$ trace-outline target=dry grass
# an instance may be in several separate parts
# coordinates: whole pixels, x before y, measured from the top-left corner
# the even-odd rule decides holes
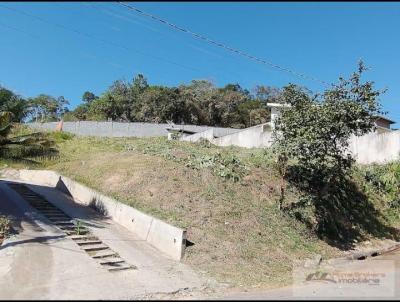
[[[292,261],[320,254],[325,258],[338,256],[342,253],[337,249],[320,240],[303,224],[277,209],[277,204],[280,194],[280,180],[274,168],[274,158],[268,151],[260,149],[245,149],[233,147],[222,148],[203,144],[194,144],[186,142],[168,141],[164,138],[101,139],[72,137],[61,133],[51,133],[59,145],[60,159],[47,161],[37,166],[0,161],[0,165],[11,165],[17,168],[45,168],[55,170],[138,209],[167,221],[177,226],[187,228],[188,240],[195,244],[188,247],[183,261],[200,271],[210,274],[219,280],[233,284],[257,287],[270,287],[291,283]],[[375,187],[374,182],[365,182],[365,173],[357,172],[357,180],[373,203],[380,208],[394,225],[400,225],[400,216],[399,209],[389,205],[393,204],[393,196]],[[285,195],[286,201],[290,202],[298,200],[301,194],[289,186]]]
[[[267,287],[285,284],[291,282],[292,260],[304,258],[319,254],[327,258],[341,253],[336,249],[331,247],[311,234],[305,226],[277,210],[276,204],[279,197],[279,181],[273,169],[267,169],[269,157],[263,150],[248,150],[236,148],[209,148],[187,143],[169,142],[164,139],[113,139],[74,138],[60,144],[61,157],[59,161],[46,163],[47,168],[56,170],[119,200],[180,227],[187,228],[188,240],[195,244],[188,247],[184,261],[199,271],[207,272],[221,281],[237,285],[246,285]],[[246,176],[238,182],[229,181],[217,175],[210,168],[194,169],[184,165],[188,155],[208,156],[218,152],[227,155],[233,154],[242,160],[248,171]],[[297,198],[296,192],[288,191],[288,198]]]

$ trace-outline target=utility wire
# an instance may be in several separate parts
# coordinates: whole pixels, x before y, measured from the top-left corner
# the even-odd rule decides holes
[[[139,25],[153,32],[155,32],[161,35],[165,35],[170,39],[172,38],[180,43],[184,43],[195,50],[220,59],[224,57],[210,50],[207,50],[193,44],[182,39],[182,37],[179,38],[171,32],[167,35],[163,32],[156,29],[147,24],[143,23],[143,20],[133,20],[130,16],[122,15],[116,13],[112,10],[108,9],[103,9],[98,7],[92,3],[86,5],[91,7],[109,16],[123,20],[130,23],[134,23]],[[244,75],[232,70],[224,70],[220,70],[225,73],[223,74],[230,75],[234,74],[239,77],[241,77]],[[126,12],[130,15],[132,15],[131,11]],[[153,21],[148,21],[151,22]]]
[[[216,46],[237,54],[271,67],[298,77],[315,81],[321,83],[325,85],[330,85],[327,82],[305,74],[303,73],[297,72],[285,67],[283,67],[265,60],[249,54],[245,52],[231,47],[227,45],[209,38],[203,35],[198,34],[187,29],[176,25],[159,17],[146,12],[128,4],[122,2],[118,2],[118,4],[129,9],[129,10],[134,11],[144,16],[151,18],[168,26],[175,30],[189,34],[193,36],[198,39],[203,40]]]
[[[198,69],[180,64],[172,61],[161,58],[157,56],[152,55],[118,44],[95,36],[72,28],[67,27],[61,24],[49,21],[43,18],[26,12],[18,9],[9,7],[1,4],[0,7],[13,11],[26,16],[30,17],[47,24],[61,28],[68,31],[73,32],[79,35],[102,42],[104,44],[106,44],[123,49],[129,52],[132,51],[145,56],[161,61],[194,71],[200,71]]]
[[[3,27],[10,30],[13,30],[19,33],[22,33],[28,36],[37,40],[40,40],[46,43],[47,41],[42,37],[35,34],[32,34],[23,30],[19,28],[9,26],[0,22],[0,27]],[[95,60],[100,61],[100,60],[109,65],[120,69],[123,67],[116,64],[104,57],[99,59],[99,57],[94,55],[90,53],[81,53],[79,54],[83,57],[89,57]],[[49,46],[57,49],[61,49],[63,47],[56,43],[47,43]],[[0,85],[1,87],[1,83],[0,81]]]

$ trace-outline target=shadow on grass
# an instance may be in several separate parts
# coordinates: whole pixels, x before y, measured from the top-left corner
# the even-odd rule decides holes
[[[369,236],[384,239],[400,240],[400,230],[390,226],[387,220],[368,198],[349,177],[338,177],[328,182],[324,182],[323,177],[316,177],[311,175],[305,170],[300,167],[293,166],[288,169],[287,178],[288,182],[306,194],[307,198],[298,203],[290,205],[285,209],[290,214],[300,220],[317,234],[319,238],[331,245],[343,250],[353,249],[356,243],[365,240]],[[312,211],[310,211],[310,207],[304,206],[306,202],[311,205]]]

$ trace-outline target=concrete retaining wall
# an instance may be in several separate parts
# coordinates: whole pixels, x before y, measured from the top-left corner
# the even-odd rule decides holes
[[[248,128],[232,134],[212,139],[211,142],[216,145],[221,146],[229,146],[233,145],[241,147],[249,148],[260,147],[267,147],[271,146],[272,142],[272,133],[269,127],[269,124],[263,124]]]
[[[148,123],[132,123],[110,122],[79,121],[77,122],[64,122],[63,127],[63,131],[72,133],[77,135],[88,136],[111,137],[147,137],[166,136],[167,132],[166,127],[171,125],[163,123],[162,124]],[[202,132],[212,128],[216,137],[234,133],[241,129],[226,128],[191,125],[174,125],[175,128],[197,132]],[[57,122],[49,122],[47,123],[28,123],[27,125],[33,128],[43,130],[55,130]]]
[[[210,141],[213,139],[214,139],[214,130],[212,129],[210,129],[205,131],[193,134],[194,135],[185,136],[181,137],[181,141],[197,142],[198,141],[202,138],[206,139]]]
[[[182,229],[178,228],[156,218],[141,212],[114,199],[110,198],[53,171],[41,170],[19,170],[19,179],[41,185],[45,185],[55,187],[61,191],[72,196],[77,203],[87,206],[93,202],[100,204],[106,215],[135,234],[141,239],[146,241],[153,246],[167,255],[176,260],[180,260],[183,256],[186,245],[186,231]]]
[[[363,164],[380,163],[384,163],[400,159],[400,130],[396,130],[398,131],[394,131],[383,133],[372,133],[359,137],[352,137],[350,141],[350,151],[353,155],[357,162]]]

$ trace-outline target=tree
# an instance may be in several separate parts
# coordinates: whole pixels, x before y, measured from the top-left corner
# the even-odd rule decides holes
[[[263,102],[277,102],[279,101],[279,97],[281,93],[281,90],[277,88],[269,86],[261,85],[257,85],[254,89],[255,98],[260,101]]]
[[[281,114],[276,123],[275,137],[277,146],[290,158],[295,158],[301,166],[312,172],[330,177],[334,175],[346,173],[351,167],[353,160],[349,152],[349,140],[352,135],[360,136],[374,130],[374,117],[382,113],[378,97],[383,92],[374,90],[372,82],[361,83],[361,77],[366,68],[361,61],[357,71],[353,73],[349,80],[340,78],[339,83],[326,90],[322,96],[312,96],[306,91],[294,85],[285,87],[279,100],[291,106],[282,109]]]
[[[181,100],[177,97],[178,93],[177,89],[170,88],[159,86],[152,86],[144,91],[139,97],[136,110],[135,111],[135,120],[143,122],[152,122],[159,123],[168,121],[172,121],[178,123],[182,121],[183,114],[182,113],[184,107]]]
[[[62,96],[61,96],[57,98],[57,102],[56,117],[59,119],[61,119],[65,113],[69,112],[67,105],[69,105],[69,101],[67,100]]]
[[[270,119],[270,111],[266,108],[265,103],[258,100],[249,100],[244,102],[239,105],[237,110],[240,117],[240,121],[243,125],[243,127],[250,127],[258,124],[265,123]]]
[[[84,93],[82,97],[82,101],[87,104],[89,104],[94,100],[99,98],[93,93],[89,91],[88,91],[84,92]]]
[[[36,97],[29,100],[30,108],[33,119],[37,122],[40,120],[42,122],[47,121],[51,121],[56,119],[57,105],[57,100],[53,97],[48,95],[42,94],[41,94]]]
[[[28,113],[28,105],[26,101],[26,100],[15,94],[12,91],[2,87],[0,87],[0,111],[11,112],[12,114],[13,121],[17,122],[21,122],[26,116]]]
[[[278,167],[283,179],[287,180],[306,193],[307,197],[288,205],[283,205],[285,189],[284,181],[281,188],[280,208],[292,213],[299,219],[316,228],[317,234],[331,242],[344,242],[348,241],[353,245],[355,239],[359,239],[362,234],[370,230],[371,221],[378,221],[377,214],[351,179],[351,172],[354,161],[349,150],[349,141],[352,135],[359,136],[366,134],[374,129],[374,118],[381,113],[381,106],[378,98],[383,91],[374,90],[374,82],[360,80],[366,69],[361,61],[357,70],[348,79],[340,78],[338,83],[333,85],[320,95],[311,95],[309,91],[294,85],[289,85],[283,89],[280,101],[291,106],[282,108],[280,117],[276,121],[276,126],[274,132],[274,147],[278,154]],[[301,213],[300,208],[312,208],[315,215],[316,224]]]
[[[296,169],[301,172],[297,174],[298,180],[306,182],[309,189],[314,191],[320,200],[324,198],[324,194],[340,179],[346,177],[351,168],[354,161],[349,150],[349,140],[352,135],[360,136],[374,130],[374,117],[382,112],[378,98],[382,91],[375,90],[371,81],[361,82],[361,78],[366,68],[361,61],[357,69],[348,80],[340,78],[338,84],[333,85],[321,95],[311,95],[309,91],[292,84],[285,87],[279,101],[290,106],[282,108],[280,117],[276,121],[276,125],[274,133],[274,146],[278,153],[282,165],[287,164],[290,158],[294,161]]]
[[[239,84],[229,84],[219,89],[211,82],[207,80],[194,80],[187,84],[176,87],[170,87],[150,85],[147,80],[142,74],[138,74],[129,82],[122,80],[115,81],[100,97],[96,97],[92,92],[86,91],[83,96],[83,103],[67,116],[68,119],[86,119],[105,120],[110,119],[118,121],[146,121],[150,122],[171,121],[178,123],[242,128],[247,126],[265,122],[269,118],[269,114],[261,100],[257,100],[257,105],[248,110],[238,109],[242,104],[255,99],[247,89],[243,89]]]
[[[86,103],[85,103],[77,106],[73,112],[72,112],[76,119],[81,120],[85,120],[88,118],[89,114],[89,109],[91,105],[89,105]]]

